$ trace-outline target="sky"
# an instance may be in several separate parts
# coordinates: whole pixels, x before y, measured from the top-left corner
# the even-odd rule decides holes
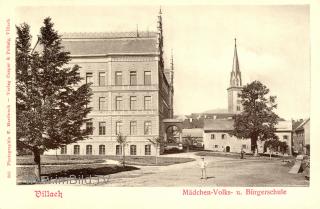
[[[204,6],[188,5],[171,6],[161,5],[162,10],[165,58],[165,64],[169,69],[171,53],[173,54],[175,70],[175,81],[174,110],[175,114],[183,114],[198,113],[214,109],[227,109],[227,93],[232,65],[234,46],[234,38],[237,38],[238,56],[244,85],[258,79],[270,89],[270,95],[276,95],[278,106],[276,112],[280,117],[287,119],[306,118],[310,116],[310,46],[309,7],[304,5],[286,6],[244,6],[208,5]],[[34,37],[38,34],[44,18],[50,16],[55,24],[55,28],[60,32],[99,32],[136,31],[138,26],[138,31],[156,31],[159,6],[80,6],[20,7],[16,9],[16,24],[27,22],[31,27],[31,31]]]

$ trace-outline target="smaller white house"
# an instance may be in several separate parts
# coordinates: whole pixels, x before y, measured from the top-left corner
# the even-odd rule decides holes
[[[235,152],[239,153],[241,151],[241,147],[245,152],[250,153],[251,151],[251,143],[250,139],[240,139],[234,136],[231,136],[230,133],[234,127],[234,120],[204,120],[204,129],[203,133],[204,147],[205,150],[210,150],[224,152]],[[276,127],[276,135],[278,135],[280,141],[284,141],[288,144],[288,149],[287,153],[291,155],[292,139],[292,121],[279,121]],[[259,153],[263,153],[268,151],[264,149],[263,142],[258,143],[258,149]]]

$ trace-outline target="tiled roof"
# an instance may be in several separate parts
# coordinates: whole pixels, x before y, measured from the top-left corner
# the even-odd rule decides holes
[[[182,129],[182,137],[188,137],[186,136],[197,137],[203,137],[203,129],[199,128],[195,128],[193,129]]]
[[[156,37],[159,35],[155,32],[151,32],[145,31],[138,32],[138,36],[137,33],[132,31],[130,32],[103,32],[83,33],[62,33],[62,38],[65,39],[106,39],[125,38],[136,38],[138,37],[143,38],[141,37],[147,38]]]
[[[80,55],[97,55],[120,54],[151,53],[153,54],[158,52],[157,45],[157,38],[156,33],[152,32],[148,33],[144,32],[139,33],[139,37],[135,32],[127,32],[125,33],[66,33],[62,34],[62,44],[65,48],[65,50],[70,52],[71,56]]]
[[[279,131],[292,131],[292,121],[278,121],[278,124],[276,126],[276,130]]]
[[[229,131],[233,130],[233,128],[234,120],[205,120],[204,123],[204,131],[208,130],[219,131]]]

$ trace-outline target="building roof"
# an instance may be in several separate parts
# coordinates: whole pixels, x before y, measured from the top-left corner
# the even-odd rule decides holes
[[[62,45],[66,48],[63,50],[71,52],[71,56],[84,56],[111,55],[134,54],[158,54],[158,38],[157,33],[153,32],[139,32],[137,36],[137,32],[120,32],[118,33],[63,33],[61,37],[62,39]],[[40,51],[42,46],[38,45],[36,50]]]
[[[204,131],[210,130],[213,131],[229,131],[233,130],[233,128],[234,120],[221,120],[215,119],[217,120],[205,120],[204,123]]]
[[[205,120],[204,123],[204,131],[230,131],[234,129],[234,120],[221,120],[218,119],[214,120]],[[278,121],[278,123],[276,126],[276,131],[292,131],[292,122],[290,121]]]
[[[193,129],[182,129],[182,137],[186,137],[188,136],[195,137],[199,137],[197,138],[203,137],[203,129],[199,128],[195,128]]]
[[[310,121],[310,118],[309,118],[305,120],[294,130],[303,130],[305,125],[306,124],[308,124],[306,123]]]

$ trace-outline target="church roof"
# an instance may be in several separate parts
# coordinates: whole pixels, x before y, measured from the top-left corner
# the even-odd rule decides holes
[[[137,32],[120,32],[118,33],[66,33],[62,34],[62,44],[65,48],[65,50],[70,52],[71,56],[88,55],[99,55],[122,54],[153,54],[158,53],[158,38],[157,33],[153,32],[139,32],[137,35]]]

